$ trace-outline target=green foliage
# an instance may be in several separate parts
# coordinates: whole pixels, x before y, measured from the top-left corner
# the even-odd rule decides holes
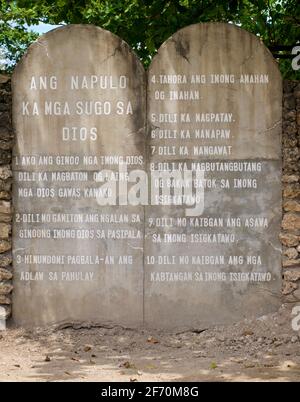
[[[19,8],[14,2],[0,0],[0,39],[1,61],[1,68],[5,67],[6,70],[10,71],[25,51],[31,42],[37,38],[37,34],[27,29],[27,24],[38,23],[38,18],[35,9],[36,8],[28,9]]]
[[[217,21],[230,22],[237,24],[260,37],[267,46],[274,45],[293,45],[300,37],[300,4],[298,0],[232,0],[226,1],[214,0],[104,0],[41,0],[37,1],[29,0],[19,0],[7,2],[1,0],[0,23],[11,27],[0,36],[0,45],[4,43],[7,50],[11,53],[10,58],[13,64],[35,36],[24,28],[24,23],[29,25],[36,24],[40,21],[51,24],[74,23],[95,24],[111,31],[118,35],[128,42],[147,66],[160,45],[171,35],[182,27],[199,22]],[[290,61],[281,62],[283,75],[290,77],[294,76]],[[3,19],[4,4],[9,10],[10,17]]]

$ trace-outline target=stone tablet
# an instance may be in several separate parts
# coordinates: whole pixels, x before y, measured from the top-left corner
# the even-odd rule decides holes
[[[13,116],[16,138],[13,167],[15,184],[14,189],[14,207],[13,254],[15,274],[13,304],[13,316],[16,323],[26,325],[38,325],[55,322],[110,322],[133,326],[139,325],[143,318],[143,206],[127,206],[126,198],[119,189],[120,165],[122,169],[120,182],[126,183],[126,172],[132,169],[144,169],[145,115],[145,72],[138,59],[126,43],[111,33],[97,27],[85,25],[71,25],[51,31],[41,37],[30,48],[15,70],[13,77]]]
[[[179,31],[162,45],[148,72],[148,99],[144,69],[127,44],[113,34],[94,26],[80,25],[68,26],[49,32],[32,45],[13,73],[13,116],[16,139],[13,158],[14,190],[13,264],[15,272],[13,302],[13,315],[16,323],[28,326],[62,322],[91,322],[135,326],[144,325],[157,328],[192,327],[231,322],[253,315],[258,316],[275,310],[280,302],[281,274],[281,250],[279,240],[281,213],[281,77],[275,61],[258,38],[228,23],[196,24]]]
[[[157,197],[157,205],[146,208],[145,273],[145,324],[157,327],[189,327],[232,322],[251,315],[258,316],[275,310],[280,302],[281,276],[281,247],[278,239],[281,217],[281,109],[282,97],[281,76],[272,55],[257,37],[233,25],[220,23],[191,25],[177,32],[162,45],[154,59],[148,72],[149,170],[164,175],[167,170],[175,175],[157,181],[157,187],[163,187],[164,194]],[[193,198],[180,197],[182,182],[188,185],[198,205],[192,208]]]

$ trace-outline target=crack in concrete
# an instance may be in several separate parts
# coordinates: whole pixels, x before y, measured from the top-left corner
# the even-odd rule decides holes
[[[131,328],[125,326],[101,323],[87,322],[81,322],[72,321],[68,322],[65,322],[55,325],[54,328],[55,331],[59,331],[65,329],[71,328],[75,330],[86,329],[100,328],[109,329],[119,328],[121,329],[130,330]]]
[[[276,245],[275,247],[271,241],[268,241],[268,243],[274,250],[280,252],[278,253],[282,254],[282,250],[279,248],[276,247]]]
[[[100,65],[104,63],[110,59],[111,58],[115,56],[118,51],[121,52],[121,48],[122,44],[121,42],[114,50],[114,51],[98,64]]]
[[[275,128],[279,125],[282,124],[282,119],[281,119],[277,121],[276,121],[273,126],[270,127],[262,131],[258,132],[259,136],[261,134],[263,134],[274,129]]]

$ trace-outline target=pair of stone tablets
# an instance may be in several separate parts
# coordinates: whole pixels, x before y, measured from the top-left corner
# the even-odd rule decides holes
[[[54,30],[42,36],[32,45],[16,68],[13,77],[13,114],[15,141],[13,164],[14,176],[14,196],[13,252],[14,270],[13,317],[17,324],[30,326],[68,321],[111,323],[128,326],[149,326],[159,328],[190,327],[235,321],[247,316],[263,314],[274,310],[280,302],[281,272],[281,255],[278,237],[281,218],[281,77],[275,60],[258,38],[233,25],[220,23],[191,25],[177,32],[163,44],[146,72],[135,54],[122,39],[103,29],[86,25],[72,25]],[[175,172],[187,185],[186,192],[197,186],[202,205],[198,209],[175,200],[175,178],[166,179],[162,195],[151,202],[151,192],[159,190],[161,180],[154,173]],[[111,201],[106,204],[100,198],[106,195]],[[195,175],[189,180],[188,171]]]

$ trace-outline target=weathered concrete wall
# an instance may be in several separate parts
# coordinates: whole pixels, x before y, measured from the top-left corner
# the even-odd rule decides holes
[[[283,210],[282,231],[280,237],[283,247],[283,300],[289,302],[300,302],[300,85],[299,81],[284,81],[283,109],[283,174],[282,178],[283,186]]]
[[[12,196],[11,192],[12,184],[11,157],[13,131],[12,133],[11,112],[11,86],[9,76],[0,74],[0,329],[4,320],[10,316],[11,312],[12,270],[11,239],[11,223],[12,217],[11,200]]]
[[[32,44],[14,71],[12,80],[13,96],[13,122],[16,133],[13,163],[14,187],[13,194],[15,218],[13,235],[14,297],[13,317],[18,325],[40,325],[65,321],[113,322],[128,326],[136,326],[142,324],[143,308],[143,206],[122,205],[99,203],[106,178],[95,178],[95,174],[118,174],[118,168],[125,160],[127,171],[144,168],[144,160],[146,116],[146,74],[140,61],[128,45],[120,38],[110,32],[91,25],[68,25],[45,34]],[[43,77],[52,77],[53,85],[49,82],[41,84]],[[121,197],[119,188],[111,191]],[[117,181],[109,179],[109,185]],[[105,221],[112,216],[114,221]],[[119,181],[125,183],[126,178]]]
[[[187,170],[196,165],[195,169],[201,170],[201,166],[209,166],[203,179],[215,183],[204,190],[204,208],[201,218],[218,222],[207,225],[188,219],[183,226],[176,219],[185,217],[185,206],[154,206],[146,208],[146,223],[156,217],[173,217],[172,225],[146,227],[145,255],[155,259],[145,266],[145,321],[153,326],[160,321],[171,327],[194,324],[196,326],[237,321],[248,316],[265,314],[278,309],[281,286],[281,255],[279,238],[281,215],[281,143],[282,79],[277,64],[269,51],[257,37],[244,30],[230,24],[208,23],[188,26],[178,31],[161,46],[151,64],[148,73],[148,115],[151,131],[149,157],[151,163],[159,167],[163,162],[168,169],[186,164]],[[206,241],[206,235],[233,235],[232,242],[226,239]],[[228,119],[212,121],[207,116],[224,112],[231,115]],[[165,138],[158,134],[168,130],[176,133],[176,138]],[[247,222],[264,218],[267,223],[252,226]],[[171,256],[175,258],[161,264],[156,256]],[[229,132],[227,136],[214,137],[216,130]],[[195,261],[195,256],[205,256],[206,260]],[[190,275],[178,279],[177,273]],[[253,80],[255,74],[259,75],[259,80]],[[218,163],[229,168],[218,168]],[[241,166],[236,170],[230,166],[235,165]],[[242,180],[246,182],[242,185],[237,184]],[[236,263],[235,257],[241,257]]]

